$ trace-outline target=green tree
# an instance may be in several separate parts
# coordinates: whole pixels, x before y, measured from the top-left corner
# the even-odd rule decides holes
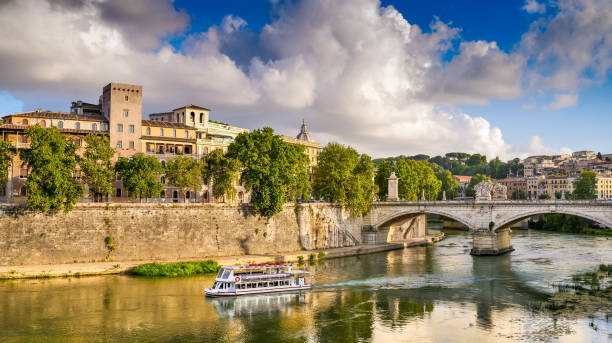
[[[488,175],[495,179],[502,179],[507,177],[508,175],[508,166],[497,157],[496,158],[491,160],[487,166],[486,171]]]
[[[87,145],[83,157],[79,163],[83,173],[83,180],[88,187],[95,201],[101,201],[104,195],[112,193],[112,183],[115,178],[115,171],[112,165],[112,160],[116,152],[109,144],[109,138],[105,136],[99,136],[90,134],[84,139]]]
[[[598,152],[597,155],[597,159],[602,160],[603,160],[603,158],[601,152]]]
[[[378,198],[383,201],[385,200],[388,194],[388,180],[391,174],[391,163],[383,159],[378,166],[377,171],[376,169],[375,183],[378,189]]]
[[[473,154],[467,159],[466,164],[469,166],[477,166],[486,165],[487,163],[487,161],[486,156],[479,154]]]
[[[350,147],[346,147],[337,143],[329,143],[321,152],[319,156],[318,166],[315,168],[313,190],[316,197],[325,199],[348,207],[354,215],[361,215],[367,213],[373,201],[375,186],[373,182],[373,164],[369,156],[364,154],[360,156],[357,151]]]
[[[472,177],[468,186],[466,189],[466,193],[465,191],[467,197],[475,197],[475,193],[474,186],[483,181],[491,181],[490,177],[486,175],[482,174],[477,174]]]
[[[242,167],[240,181],[251,194],[251,202],[254,212],[265,217],[270,217],[281,211],[284,203],[289,199],[308,199],[310,187],[308,180],[308,158],[302,145],[292,144],[285,142],[269,127],[247,133],[243,133],[237,136],[235,140],[228,148],[227,157],[240,161]]]
[[[4,184],[8,179],[8,173],[11,166],[12,157],[15,151],[12,145],[9,141],[0,140],[0,184]]]
[[[515,189],[512,193],[510,199],[513,200],[524,200],[526,199],[526,195],[524,191],[519,189]]]
[[[443,195],[443,191],[447,192],[446,193],[446,198],[450,200],[460,195],[460,186],[458,182],[452,176],[451,172],[447,170],[441,170],[435,173],[436,177],[441,181],[441,189],[438,196],[438,199],[441,200]]]
[[[420,199],[422,190],[425,190],[425,198],[428,200],[434,200],[438,197],[442,184],[442,183],[436,176],[432,168],[424,162],[420,161],[401,159],[395,165],[396,174],[398,178],[398,193],[400,199],[411,201],[415,201]]]
[[[159,196],[160,193],[163,188],[163,184],[157,178],[165,171],[160,162],[153,156],[146,156],[142,153],[138,153],[129,158],[120,157],[115,166],[116,173],[121,177],[124,186],[128,191],[131,196],[137,196],[140,200]]]
[[[179,188],[184,198],[184,202],[187,202],[186,193],[189,189],[199,190],[202,186],[202,169],[200,163],[196,160],[190,157],[182,156],[177,156],[177,157],[167,162],[165,174],[168,181],[173,185]]]
[[[205,162],[203,165],[203,176],[204,180],[207,184],[212,181],[212,195],[215,197],[221,197],[226,195],[230,198],[233,198],[235,194],[235,184],[238,180],[241,163],[237,160],[224,155],[221,149],[216,149],[207,155]]]
[[[597,196],[596,193],[597,177],[595,171],[583,171],[578,178],[573,181],[574,190],[572,194],[572,198],[578,200],[587,200],[596,199]]]
[[[28,193],[27,205],[30,209],[45,213],[49,211],[57,211],[62,208],[67,212],[71,210],[78,199],[84,192],[84,187],[76,182],[72,175],[77,165],[78,157],[76,153],[77,147],[72,140],[67,139],[57,128],[44,129],[37,125],[28,128],[25,132],[31,139],[30,148],[20,150],[20,158],[30,171],[25,186]]]

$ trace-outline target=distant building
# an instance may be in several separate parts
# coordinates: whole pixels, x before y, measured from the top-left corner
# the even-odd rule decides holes
[[[596,192],[598,200],[607,200],[612,199],[612,176],[608,174],[604,175],[605,174],[598,174],[597,177]]]
[[[459,183],[460,187],[460,191],[461,197],[465,197],[465,192],[472,178],[472,176],[457,175],[452,175],[453,179],[454,179]]]
[[[100,115],[101,113],[101,105],[99,104],[92,104],[84,102],[80,100],[79,100],[75,102],[72,102],[71,106],[70,113],[77,114]]]
[[[503,185],[507,187],[507,195],[510,200],[514,191],[518,190],[522,191],[527,198],[527,183],[526,178],[515,177],[513,178],[507,178],[494,181],[497,183]]]
[[[281,135],[281,138],[286,142],[301,145],[305,147],[305,152],[309,159],[309,166],[310,170],[318,164],[318,158],[320,153],[323,148],[320,144],[314,141],[308,131],[307,126],[303,120],[300,131],[295,138],[287,136]]]
[[[585,151],[577,151],[572,153],[572,157],[577,160],[591,160],[597,158],[597,153],[593,152],[595,151],[583,150]]]

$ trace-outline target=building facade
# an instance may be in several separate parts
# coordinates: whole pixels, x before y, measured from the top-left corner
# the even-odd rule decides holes
[[[308,131],[305,121],[303,121],[301,127],[300,131],[295,138],[289,136],[281,135],[281,137],[284,141],[289,143],[301,145],[305,148],[304,153],[308,156],[309,162],[309,171],[312,175],[313,168],[318,164],[318,159],[321,152],[323,148],[319,143],[315,142]]]

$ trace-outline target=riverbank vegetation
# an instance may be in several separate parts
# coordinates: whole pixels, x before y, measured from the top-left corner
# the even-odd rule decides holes
[[[589,228],[587,220],[581,217],[565,214],[546,214],[536,221],[530,219],[528,223],[529,228],[539,230],[580,234],[586,234],[606,236],[612,237],[612,230],[596,229]]]
[[[540,310],[549,311],[556,315],[586,315],[591,316],[598,313],[607,318],[612,314],[612,264],[601,264],[595,271],[572,275],[571,281],[555,284],[556,292],[544,301],[534,303],[530,304],[533,309]]]
[[[127,271],[128,275],[154,277],[176,277],[215,273],[220,269],[220,265],[215,260],[207,260],[203,261],[192,261],[169,263],[158,263],[156,262],[139,265]]]

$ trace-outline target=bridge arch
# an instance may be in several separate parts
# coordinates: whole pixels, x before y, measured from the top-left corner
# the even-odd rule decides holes
[[[405,219],[409,219],[419,215],[428,214],[434,214],[454,220],[461,223],[467,227],[471,230],[474,230],[475,228],[468,218],[464,218],[454,213],[450,213],[446,211],[431,209],[420,210],[414,209],[399,211],[385,216],[376,223],[373,227],[376,231],[382,227],[390,226],[394,223],[398,222]]]
[[[493,231],[513,225],[528,218],[538,215],[547,214],[563,214],[572,215],[595,221],[603,224],[608,227],[612,227],[612,223],[606,218],[602,217],[586,212],[581,212],[577,210],[571,209],[558,208],[556,209],[536,209],[518,214],[505,219],[500,222],[495,224]]]

